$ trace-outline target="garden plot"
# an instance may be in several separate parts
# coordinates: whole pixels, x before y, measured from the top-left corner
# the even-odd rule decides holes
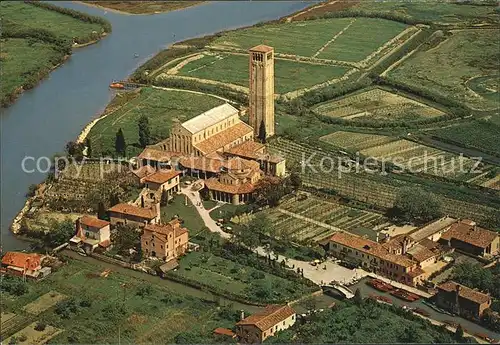
[[[371,90],[345,97],[339,100],[330,101],[319,105],[315,107],[315,111],[320,114],[327,116],[349,120],[366,120],[385,121],[404,120],[416,120],[435,117],[444,115],[444,112],[437,109],[403,96],[389,92],[382,89],[376,88]]]
[[[59,302],[67,298],[68,297],[55,291],[51,291],[41,296],[36,300],[24,306],[23,309],[26,312],[33,315],[37,315],[54,306]]]
[[[64,330],[56,328],[52,326],[46,325],[43,330],[36,330],[37,322],[34,322],[5,340],[5,344],[16,344],[21,343],[34,345],[39,344],[44,344],[56,336]]]
[[[347,231],[358,235],[376,239],[378,229],[387,224],[387,220],[383,215],[376,213],[353,208],[334,202],[321,199],[314,197],[310,197],[301,201],[294,199],[287,201],[276,208],[268,210],[267,214],[274,227],[281,233],[285,232],[294,239],[300,241],[319,241],[340,230]]]
[[[352,132],[339,131],[327,135],[320,138],[321,140],[339,147],[352,151],[357,151],[384,144],[395,140],[397,139],[386,136],[371,134],[358,133]]]

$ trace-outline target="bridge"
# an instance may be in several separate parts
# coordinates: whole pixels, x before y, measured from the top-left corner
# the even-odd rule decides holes
[[[332,284],[322,286],[323,289],[329,289],[334,290],[338,292],[344,296],[345,298],[350,299],[354,297],[354,293],[347,287],[343,285],[335,283],[330,283]]]

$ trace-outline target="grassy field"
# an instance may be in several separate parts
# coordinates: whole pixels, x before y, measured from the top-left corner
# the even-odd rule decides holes
[[[354,62],[362,60],[405,29],[406,25],[396,22],[381,19],[361,18],[336,18],[263,25],[225,33],[211,45],[215,47],[223,47],[227,49],[247,50],[252,47],[261,44],[265,44],[274,47],[276,53],[295,55],[307,57],[316,57],[324,59],[349,61]],[[366,27],[370,27],[370,31],[366,31]],[[320,49],[326,45],[325,50]]]
[[[334,100],[319,104],[313,109],[318,113],[326,116],[342,118],[348,120],[360,120],[381,121],[385,122],[393,120],[409,120],[411,121],[445,115],[442,111],[411,99],[379,88],[370,90],[345,97],[338,100]]]
[[[399,2],[395,1],[371,2],[360,2],[353,8],[365,10],[371,12],[394,13],[407,16],[414,19],[428,21],[447,23],[456,23],[465,22],[476,23],[478,20],[483,21],[498,22],[498,12],[495,11],[495,6],[476,6],[465,4],[461,4],[441,2]]]
[[[175,196],[174,198],[168,205],[161,207],[161,217],[164,221],[168,221],[176,215],[184,221],[183,226],[187,228],[190,232],[190,236],[192,237],[199,233],[205,225],[198,212],[195,206],[193,206],[189,199],[187,200],[188,204],[186,207],[185,202],[185,198],[182,194],[181,196]]]
[[[182,277],[189,280],[207,285],[218,291],[224,292],[225,291],[234,295],[260,303],[272,302],[279,303],[295,300],[308,292],[312,292],[311,287],[279,277],[275,275],[263,272],[254,268],[237,263],[212,254],[207,252],[191,252],[180,260],[180,268],[171,274]]]
[[[405,29],[407,25],[401,23],[375,18],[356,18],[348,28],[319,54],[317,58],[355,62],[363,60],[397,35]]]
[[[338,131],[322,137],[319,139],[326,142],[353,152],[356,152],[360,150],[383,144],[396,140],[397,139],[386,136],[380,135],[359,133],[353,132]]]
[[[216,54],[212,55],[206,55],[200,59],[190,62],[181,68],[179,72],[180,75],[229,83],[248,87],[248,56],[244,55],[222,54]],[[347,68],[339,66],[323,65],[313,64],[280,59],[275,59],[275,93],[284,93],[312,86],[323,82],[341,77],[347,72]]]
[[[215,327],[233,327],[235,319],[229,319],[224,307],[218,311],[217,304],[187,294],[179,287],[159,278],[120,268],[112,268],[108,277],[101,277],[100,273],[108,266],[72,260],[45,280],[35,283],[30,283],[28,293],[19,297],[3,293],[2,304],[2,311],[14,311],[19,314],[21,320],[43,321],[49,326],[64,330],[53,339],[52,343],[115,343],[120,335],[122,343],[174,343],[177,335],[187,331],[209,337]],[[37,299],[49,291],[55,291],[73,297],[65,301],[67,306],[62,313],[57,313],[58,307],[49,309],[35,317],[21,312],[23,306]]]
[[[389,73],[389,77],[401,83],[417,86],[435,93],[439,93],[462,102],[476,109],[485,110],[497,109],[499,105],[498,100],[498,85],[494,86],[497,97],[492,97],[491,92],[487,92],[483,98],[481,88],[474,91],[467,86],[467,81],[472,78],[498,75],[498,66],[496,62],[500,57],[500,52],[497,48],[500,44],[500,31],[492,29],[483,30],[468,30],[454,32],[452,36],[437,46],[426,51],[419,51],[408,59],[399,67]]]
[[[438,139],[441,139],[464,147],[477,149],[481,151],[490,152],[500,155],[500,142],[498,139],[500,131],[500,116],[496,115],[489,119],[485,120],[479,120],[468,123],[425,132],[425,134],[434,136]]]
[[[117,11],[133,14],[152,14],[162,12],[167,12],[181,9],[203,3],[203,1],[131,1],[83,1],[91,5],[95,5]]]
[[[13,38],[6,38],[1,40],[0,49],[0,59],[2,66],[0,73],[0,77],[2,81],[0,89],[0,99],[4,100],[8,95],[13,94],[19,87],[27,85],[34,85],[38,80],[38,74],[46,75],[62,58],[61,52],[57,50],[57,46],[43,42],[29,39]]]
[[[82,21],[67,15],[21,2],[10,1],[6,1],[1,3],[0,7],[1,11],[1,18],[6,19],[20,25],[25,28],[34,29],[45,29],[59,37],[65,38],[69,40],[76,38],[87,36],[93,31],[101,33],[102,29],[101,25]]]
[[[285,231],[294,239],[300,241],[319,241],[333,234],[336,230],[335,228],[344,230],[360,236],[365,236],[373,240],[377,238],[377,231],[387,226],[391,225],[384,216],[380,214],[353,208],[339,204],[333,201],[328,201],[314,197],[310,197],[305,200],[300,201],[293,199],[285,202],[278,207],[265,211],[273,225],[280,232]]]
[[[94,155],[109,154],[113,155],[115,151],[115,137],[119,127],[123,131],[127,147],[127,155],[132,156],[139,153],[143,150],[138,147],[138,120],[143,113],[148,116],[153,136],[159,140],[167,138],[172,123],[172,119],[176,118],[183,122],[223,103],[223,101],[210,96],[200,95],[182,91],[167,91],[148,88],[143,88],[136,97],[117,107],[91,129],[89,136],[91,140]]]

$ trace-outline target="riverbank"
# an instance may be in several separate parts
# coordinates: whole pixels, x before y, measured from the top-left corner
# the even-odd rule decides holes
[[[88,6],[123,15],[151,15],[176,11],[195,6],[205,3],[207,1],[123,1],[119,2],[115,1],[111,2],[93,1],[74,1],[75,3],[79,3]]]

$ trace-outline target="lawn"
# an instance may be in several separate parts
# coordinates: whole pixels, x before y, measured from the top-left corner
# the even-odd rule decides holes
[[[122,128],[127,146],[127,155],[132,156],[143,151],[138,145],[138,120],[141,115],[147,115],[152,130],[152,134],[158,141],[167,138],[174,118],[183,122],[223,103],[220,99],[205,95],[200,95],[182,91],[167,91],[149,88],[142,88],[137,96],[111,112],[91,129],[89,136],[91,140],[93,155],[115,155],[115,138],[117,130]]]
[[[211,289],[222,293],[231,294],[249,300],[260,303],[280,303],[294,300],[302,296],[308,292],[312,292],[312,288],[302,284],[288,280],[272,274],[262,272],[262,271],[212,254],[208,252],[191,252],[180,260],[180,268],[171,274],[194,282],[203,284]]]
[[[346,26],[352,20],[349,18],[342,18],[340,19],[326,19],[310,21],[296,22],[276,24],[267,24],[240,30],[232,31],[225,33],[212,44],[214,46],[221,46],[240,49],[245,51],[254,46],[265,44],[274,47],[276,53],[289,54],[310,57],[314,55],[319,49]]]
[[[0,60],[2,64],[0,71],[1,84],[0,93],[0,98],[3,104],[8,103],[9,95],[11,95],[19,88],[23,86],[27,88],[34,86],[38,81],[40,75],[46,75],[56,64],[60,62],[64,54],[59,51],[56,45],[30,39],[14,38],[3,38],[0,44]]]
[[[180,69],[180,75],[229,83],[248,87],[249,80],[248,63],[248,56],[244,55],[222,54],[215,54],[213,55],[206,55],[202,58],[188,63]],[[280,59],[275,59],[275,92],[280,94],[312,86],[330,80],[339,78],[347,72],[347,68],[338,66],[313,64]]]
[[[500,31],[493,29],[485,29],[483,30],[468,30],[455,32],[447,39],[436,47],[423,51],[419,51],[408,59],[398,68],[389,73],[389,77],[399,82],[421,88],[433,93],[438,93],[462,102],[475,109],[484,110],[498,109],[498,85],[495,86],[497,97],[492,97],[490,91],[482,96],[483,91],[474,84],[468,86],[467,81],[473,78],[498,75],[498,66],[497,62],[500,58],[500,52],[497,48],[500,44]],[[469,86],[477,88],[473,91]]]
[[[380,2],[369,1],[367,2],[359,2],[353,9],[360,9],[371,12],[394,13],[411,17],[413,19],[446,23],[451,23],[468,22],[475,23],[478,19],[493,22],[498,22],[498,12],[494,11],[496,6],[476,6],[460,3],[433,2],[425,1],[427,2],[409,1],[402,2],[394,1],[388,1]]]
[[[232,317],[240,313],[224,306],[219,310],[212,300],[204,300],[194,296],[187,295],[190,291],[181,291],[170,283],[159,278],[124,269],[112,267],[111,273],[105,278],[98,275],[107,267],[100,263],[89,263],[77,260],[71,260],[67,264],[43,281],[29,284],[29,292],[19,297],[3,294],[2,302],[4,310],[20,312],[22,306],[50,291],[56,291],[73,297],[31,319],[43,321],[51,331],[52,327],[65,330],[50,341],[54,343],[115,343],[120,335],[122,343],[174,343],[178,334],[189,331],[209,338],[213,329],[217,327],[232,327],[236,319]]]
[[[355,62],[364,60],[372,53],[403,31],[408,26],[398,22],[375,18],[356,18],[350,26],[318,55],[318,58],[336,60]],[[367,30],[368,26],[371,29]]]
[[[14,1],[1,2],[1,18],[14,22],[16,24],[28,29],[43,29],[48,31],[59,37],[71,40],[75,38],[80,38],[89,36],[94,31],[101,33],[103,28],[100,24],[85,22],[64,14],[43,8],[31,5],[26,3]]]
[[[188,205],[185,205],[185,196],[181,195],[175,197],[168,205],[161,207],[161,218],[165,221],[171,220],[174,216],[178,216],[180,218],[184,221],[183,226],[187,228],[190,232],[190,236],[192,237],[199,233],[205,225],[196,208],[190,201],[191,200],[187,199]]]

